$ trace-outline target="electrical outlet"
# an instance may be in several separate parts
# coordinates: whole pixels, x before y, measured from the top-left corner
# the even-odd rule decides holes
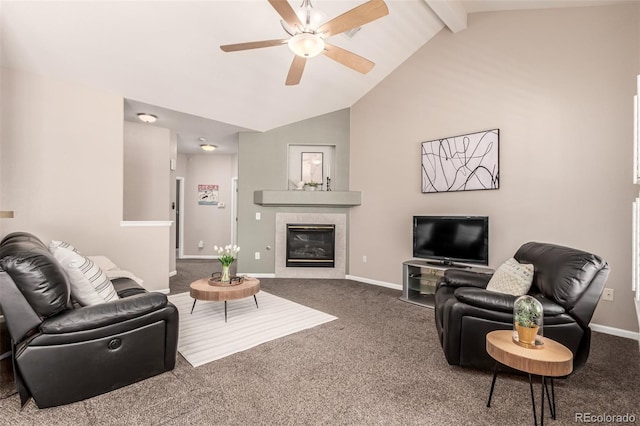
[[[260,260],[260,252],[255,252],[254,257],[255,255],[255,260]]]
[[[605,288],[603,292],[603,294],[602,299],[606,301],[614,301],[614,289],[610,288]]]
[[[368,256],[364,255],[362,257],[362,263],[367,263],[367,257]]]
[[[255,215],[255,220],[261,220],[261,212],[256,212]]]

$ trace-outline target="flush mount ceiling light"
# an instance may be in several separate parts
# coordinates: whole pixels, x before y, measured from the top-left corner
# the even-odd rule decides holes
[[[138,113],[137,115],[139,119],[145,123],[153,123],[157,120],[157,116],[147,113]]]
[[[203,143],[200,144],[201,149],[207,152],[209,152],[214,151],[217,147],[217,146],[207,143],[206,142],[206,138],[200,136],[199,141]]]

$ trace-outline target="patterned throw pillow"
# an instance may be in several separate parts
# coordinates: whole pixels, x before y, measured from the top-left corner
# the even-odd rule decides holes
[[[68,277],[71,285],[71,296],[83,306],[88,306],[107,302],[119,299],[113,285],[104,272],[90,259],[68,248],[57,246],[53,251],[54,257],[60,262]]]
[[[526,295],[532,284],[534,272],[534,266],[531,264],[521,264],[512,257],[496,269],[486,288],[488,290],[518,296]]]

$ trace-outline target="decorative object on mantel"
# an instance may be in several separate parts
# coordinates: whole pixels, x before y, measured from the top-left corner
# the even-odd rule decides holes
[[[422,193],[499,189],[499,129],[493,129],[469,134],[428,141],[421,144],[421,165]]]
[[[300,181],[296,182],[292,180],[290,180],[290,183],[294,186],[293,190],[304,190],[305,183],[304,181]]]
[[[330,187],[331,179],[329,176],[327,176],[326,181],[326,189],[327,191],[331,191],[331,185]]]
[[[231,264],[235,261],[237,254],[241,249],[236,245],[228,245],[223,248],[223,247],[214,246],[214,250],[218,252],[218,259],[222,266],[222,273],[220,278],[220,282],[227,284],[231,284],[231,277],[229,273],[229,268]]]
[[[543,322],[543,308],[541,303],[533,297],[528,295],[525,295],[518,298],[514,303],[513,314],[514,322],[514,328],[513,341],[517,344],[526,348],[535,349],[543,347],[544,343],[540,338],[542,334]]]
[[[322,186],[322,183],[313,181],[309,181],[311,182],[305,182],[305,190],[311,191],[315,191],[317,188]]]

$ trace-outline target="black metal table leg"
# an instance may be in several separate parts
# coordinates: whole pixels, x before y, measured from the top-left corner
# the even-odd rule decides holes
[[[257,308],[259,308],[258,305],[257,299],[255,294],[253,295],[255,303]]]
[[[541,376],[541,421],[540,426],[544,426],[544,412],[545,398],[546,380],[545,376]]]
[[[225,319],[225,324],[227,321],[227,302],[225,299],[224,303],[224,307]]]
[[[537,416],[536,411],[534,394],[532,380],[531,374],[528,374],[530,389],[532,404],[534,420],[534,426],[537,426]]]
[[[196,303],[197,299],[194,299],[193,306],[192,304],[191,314],[192,314]]]
[[[492,396],[494,389],[495,384],[497,376],[498,364],[497,360],[494,367],[494,370],[492,382],[491,386],[489,398],[487,403],[487,407],[490,407]]]
[[[553,377],[550,377],[551,385],[551,396],[549,393],[548,386],[547,388],[547,383],[545,381],[545,389],[547,396],[547,400],[549,404],[550,409],[550,413],[553,420],[556,420],[556,412],[555,395],[554,382]]]

